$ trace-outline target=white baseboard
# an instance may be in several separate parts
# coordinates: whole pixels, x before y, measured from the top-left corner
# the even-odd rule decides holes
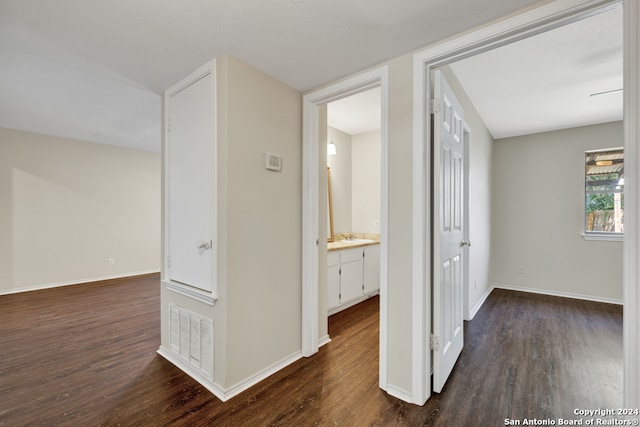
[[[484,303],[488,297],[495,287],[490,287],[482,296],[471,310],[469,314],[469,318],[465,320],[469,321],[473,319]]]
[[[494,284],[492,289],[496,288],[517,291],[562,297],[576,299],[598,302],[621,305],[623,305],[623,300],[587,295],[577,294],[555,291],[532,288],[527,288],[510,285],[500,284]]]
[[[339,312],[355,305],[379,294],[379,290],[377,290],[361,296],[357,298],[328,310],[328,314],[329,316]]]
[[[318,342],[318,347],[321,347],[329,343],[331,340],[329,336],[330,335],[325,335],[325,336],[319,339]]]
[[[176,366],[211,392],[219,399],[224,402],[241,393],[294,362],[302,358],[302,352],[298,351],[265,369],[253,375],[231,387],[225,388],[209,380],[196,372],[166,349],[160,346],[157,353]]]
[[[157,273],[161,270],[146,270],[148,271],[143,271],[124,273],[119,274],[95,277],[73,280],[75,281],[52,283],[39,285],[30,287],[7,290],[0,290],[0,295],[5,295],[26,292],[41,290],[74,285],[83,284],[100,281],[131,277],[149,274]]]
[[[219,400],[225,401],[225,393],[223,389],[208,379],[204,377],[168,350],[161,346],[157,351],[158,354],[181,370],[200,384],[216,396]]]
[[[414,397],[411,393],[405,390],[396,387],[391,385],[387,385],[386,389],[386,393],[405,402],[419,404],[415,402]]]

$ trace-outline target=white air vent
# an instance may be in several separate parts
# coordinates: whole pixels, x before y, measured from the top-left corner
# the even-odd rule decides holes
[[[213,331],[213,321],[184,308],[174,304],[169,304],[170,340],[170,350],[207,378],[213,381],[213,352],[214,348]]]

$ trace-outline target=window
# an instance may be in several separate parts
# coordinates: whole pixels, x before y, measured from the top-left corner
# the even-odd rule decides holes
[[[585,152],[585,236],[622,236],[624,227],[624,152],[622,147],[603,150]]]

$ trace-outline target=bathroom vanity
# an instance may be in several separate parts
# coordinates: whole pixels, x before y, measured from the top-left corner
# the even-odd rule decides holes
[[[352,306],[379,293],[380,283],[380,241],[369,239],[354,239],[352,240],[340,240],[328,243],[327,263],[328,267],[327,281],[328,293],[328,315],[333,314]]]

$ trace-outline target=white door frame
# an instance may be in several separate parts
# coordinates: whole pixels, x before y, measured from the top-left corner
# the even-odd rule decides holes
[[[319,322],[318,267],[319,245],[326,242],[319,242],[319,198],[320,148],[326,146],[326,141],[319,141],[320,127],[320,107],[330,102],[376,87],[381,87],[381,202],[380,225],[381,243],[380,266],[380,387],[386,390],[387,374],[387,309],[388,259],[388,75],[388,66],[382,66],[303,96],[303,201],[302,244],[302,355],[307,357],[317,353],[319,345],[318,330]]]
[[[433,46],[414,55],[414,117],[413,236],[424,236],[414,240],[413,251],[413,364],[413,403],[424,404],[431,394],[430,383],[431,356],[428,339],[430,330],[431,308],[430,294],[431,284],[431,242],[430,163],[430,144],[431,126],[428,107],[432,89],[431,71],[438,67],[529,36],[549,30],[616,4],[619,0],[558,0],[553,2]],[[638,49],[640,45],[639,34],[637,27],[640,22],[640,9],[634,0],[624,0],[624,61],[625,199],[624,281],[624,325],[625,379],[624,390],[625,406],[637,407],[640,402],[639,337],[637,309],[639,305],[637,288],[640,266],[637,249],[638,233],[640,229],[640,199],[635,194],[640,185],[636,164],[640,164],[640,153],[636,146],[640,133],[638,112],[640,113]]]
[[[470,213],[469,204],[469,184],[470,162],[470,152],[471,130],[466,121],[463,124],[463,147],[465,155],[464,158],[464,177],[463,184],[464,188],[463,197],[463,202],[464,206],[463,213],[464,220],[463,224],[464,234],[464,240],[470,242],[470,221],[469,217]],[[464,320],[470,321],[472,318],[470,303],[471,286],[469,273],[470,265],[470,246],[466,246],[464,251],[463,266],[464,277],[463,278],[463,296],[464,300],[463,305]]]

